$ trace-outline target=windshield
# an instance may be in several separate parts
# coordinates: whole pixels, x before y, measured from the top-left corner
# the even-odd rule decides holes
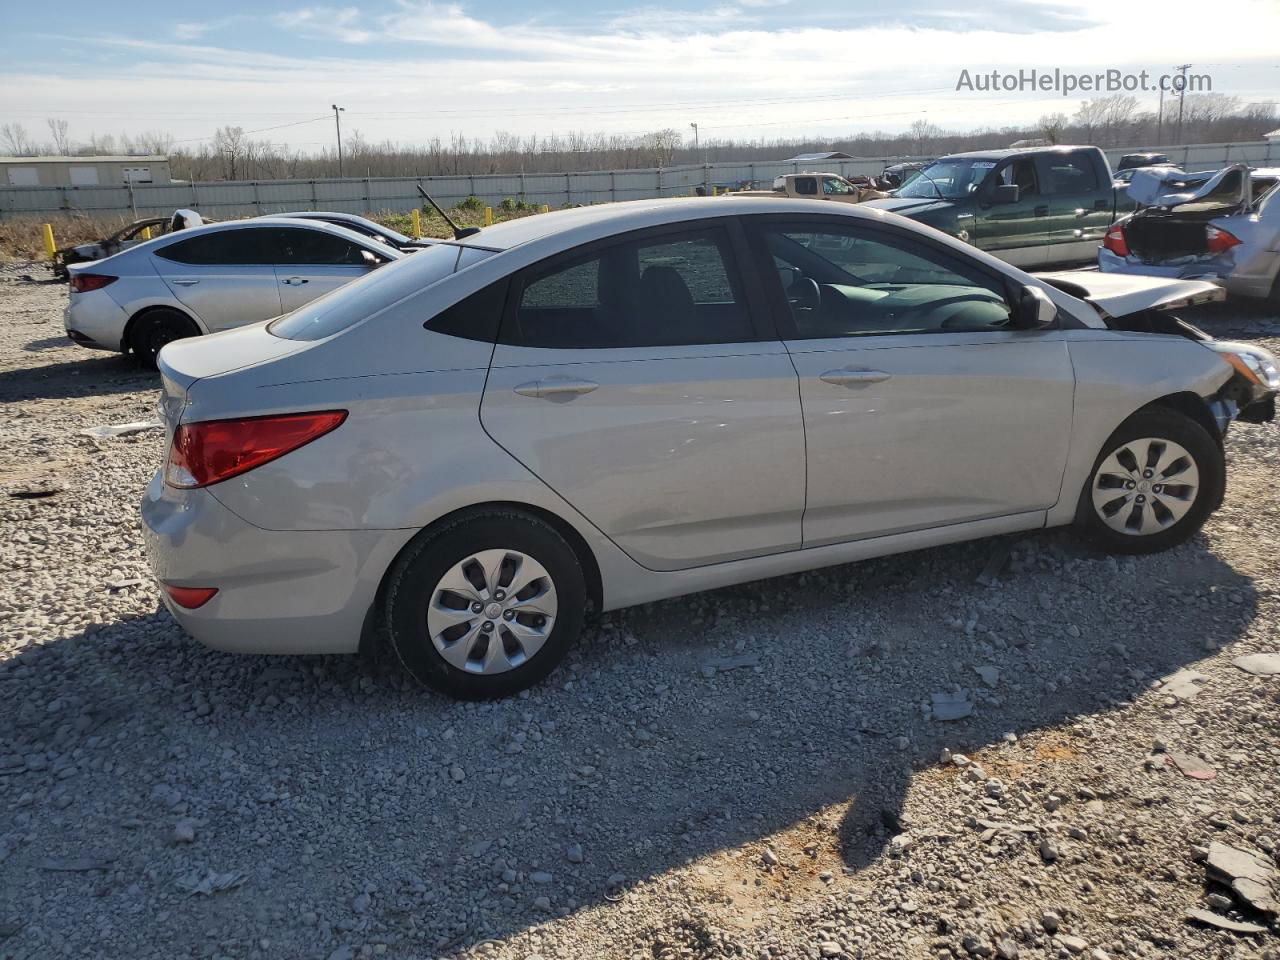
[[[295,340],[319,340],[338,332],[451,275],[457,270],[492,255],[489,251],[477,251],[447,243],[442,243],[424,249],[410,256],[380,268],[323,296],[272,322],[267,329],[273,336]]]
[[[996,166],[995,160],[969,159],[945,159],[927,166],[896,192],[899,197],[956,199],[969,197]]]

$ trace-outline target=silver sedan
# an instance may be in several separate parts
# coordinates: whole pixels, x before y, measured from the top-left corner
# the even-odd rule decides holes
[[[64,323],[70,338],[85,347],[133,353],[142,362],[152,366],[160,349],[171,341],[232,328],[290,312],[384,264],[404,257],[402,252],[351,230],[325,223],[285,218],[261,218],[203,226],[160,237],[104,259],[69,266],[70,296]]]
[[[1037,279],[934,230],[881,211],[800,200],[736,198],[645,201],[568,210],[463,232],[273,322],[167,346],[160,355],[170,452],[143,498],[142,515],[151,563],[173,615],[197,638],[218,649],[254,653],[352,653],[384,623],[401,662],[420,682],[463,698],[508,695],[545,677],[579,635],[587,605],[607,610],[765,577],[957,541],[1070,524],[1105,549],[1135,553],[1167,549],[1193,536],[1224,494],[1223,433],[1236,415],[1265,418],[1280,380],[1266,351],[1212,341],[1160,311],[1222,294],[1213,284],[1066,273]]]

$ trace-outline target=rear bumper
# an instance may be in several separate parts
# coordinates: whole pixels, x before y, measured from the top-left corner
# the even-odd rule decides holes
[[[141,506],[145,546],[154,575],[163,583],[191,587],[217,587],[218,593],[196,610],[182,608],[165,596],[166,605],[186,631],[208,647],[229,652],[264,654],[327,654],[357,652],[366,616],[375,600],[383,574],[414,531],[267,531],[244,521],[205,490],[177,491],[164,486],[158,474],[148,487]]]
[[[83,294],[74,294],[64,312],[64,326],[70,338],[78,344],[93,349],[120,351],[124,349],[123,339],[128,317],[124,310],[102,291],[91,291]]]
[[[1098,265],[1101,272],[1191,280],[1201,280],[1214,283],[1224,288],[1228,295],[1237,297],[1264,298],[1270,293],[1270,284],[1264,278],[1244,277],[1237,275],[1234,262],[1228,259],[1210,258],[1189,259],[1175,263],[1160,263],[1150,264],[1119,256],[1104,248],[1100,248],[1098,254]]]

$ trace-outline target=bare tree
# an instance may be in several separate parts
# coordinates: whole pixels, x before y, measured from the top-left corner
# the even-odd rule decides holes
[[[933,142],[944,133],[939,126],[921,118],[914,121],[910,126],[908,132],[913,144],[913,152],[917,155],[924,155],[931,152]]]
[[[70,156],[71,146],[68,132],[69,122],[65,119],[47,118],[46,122],[53,140],[54,149],[59,156]]]
[[[214,150],[223,157],[225,173],[224,179],[235,180],[241,168],[241,163],[245,150],[245,136],[243,128],[238,126],[225,126],[217,129],[214,136]]]
[[[35,152],[31,141],[24,126],[18,123],[0,125],[0,144],[10,156],[30,156]]]
[[[1038,131],[1041,137],[1054,144],[1062,142],[1063,136],[1070,122],[1066,114],[1058,112],[1041,116],[1037,123]]]
[[[1104,124],[1108,108],[1104,98],[1082,101],[1077,107],[1074,117],[1075,125],[1083,131],[1085,142],[1092,143],[1095,139],[1099,129]]]

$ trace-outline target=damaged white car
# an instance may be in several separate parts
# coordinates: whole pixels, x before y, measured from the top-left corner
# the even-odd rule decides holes
[[[1217,171],[1189,173],[1168,166],[1137,169],[1128,188],[1129,196],[1137,202],[1139,210],[1110,227],[1099,250],[1098,261],[1101,271],[1209,281],[1222,286],[1230,295],[1270,301],[1280,306],[1280,168],[1250,169],[1246,164],[1235,164]]]

